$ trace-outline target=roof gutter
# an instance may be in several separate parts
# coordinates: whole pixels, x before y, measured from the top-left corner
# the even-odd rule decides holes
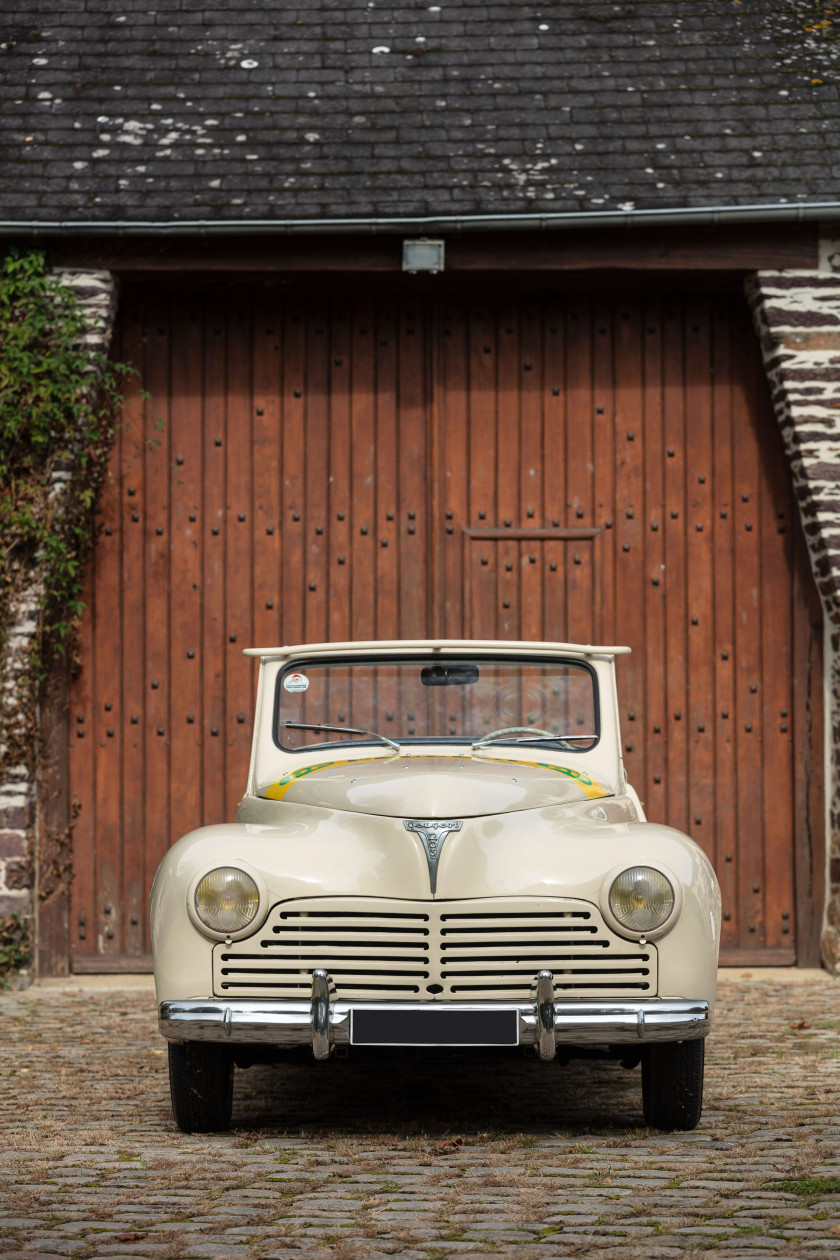
[[[296,219],[187,220],[144,221],[110,220],[0,221],[0,236],[38,240],[53,237],[89,235],[124,237],[172,236],[215,237],[230,235],[405,234],[500,230],[538,230],[669,225],[719,225],[728,223],[783,222],[799,223],[840,217],[840,200],[797,204],[784,203],[632,210],[580,211],[540,214],[466,215],[447,216]]]

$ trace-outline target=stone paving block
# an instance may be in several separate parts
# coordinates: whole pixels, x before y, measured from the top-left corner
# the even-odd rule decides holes
[[[25,1250],[16,1249],[3,1253],[5,1260],[55,1260],[55,1252],[47,1252],[27,1249]]]
[[[156,1243],[143,1240],[135,1243],[126,1243],[110,1242],[96,1246],[96,1260],[104,1260],[104,1257],[122,1257],[127,1256],[154,1257],[159,1255],[164,1256],[171,1252],[171,1243]]]
[[[240,1246],[224,1242],[220,1243],[214,1242],[209,1242],[204,1244],[190,1245],[181,1250],[180,1255],[198,1260],[235,1260],[239,1257],[247,1258],[251,1249],[247,1246]]]

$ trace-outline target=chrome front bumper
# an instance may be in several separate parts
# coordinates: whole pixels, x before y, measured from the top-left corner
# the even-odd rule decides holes
[[[519,1045],[537,1045],[541,1059],[553,1059],[557,1045],[579,1045],[663,1042],[704,1038],[710,1030],[709,1004],[705,1001],[648,999],[644,1001],[553,1001],[553,976],[542,971],[534,982],[533,1000],[526,1003],[496,1002],[351,1002],[334,1000],[334,985],[324,972],[315,972],[311,1001],[298,1001],[193,999],[161,1002],[159,1009],[159,1030],[170,1042],[207,1041],[270,1045],[288,1047],[311,1044],[315,1058],[326,1059],[334,1046],[351,1044],[351,1015],[353,1011],[441,1010],[470,1011],[517,1010]]]

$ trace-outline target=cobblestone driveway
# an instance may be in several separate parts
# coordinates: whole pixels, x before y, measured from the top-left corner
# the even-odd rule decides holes
[[[169,1109],[164,1044],[156,1032],[153,996],[148,990],[61,992],[47,989],[0,996],[3,1141],[0,1145],[0,1256],[241,1257],[245,1260],[371,1260],[384,1254],[419,1260],[462,1255],[534,1257],[685,1257],[840,1256],[840,983],[814,974],[808,980],[726,979],[721,984],[719,1020],[708,1047],[706,1107],[699,1130],[688,1135],[661,1135],[642,1127],[639,1072],[599,1063],[543,1064],[535,1061],[387,1059],[383,1056],[237,1071],[233,1133],[217,1136],[184,1136],[175,1129]]]

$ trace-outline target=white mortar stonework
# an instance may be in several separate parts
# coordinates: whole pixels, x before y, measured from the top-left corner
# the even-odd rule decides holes
[[[19,744],[33,715],[25,709],[29,692],[26,680],[29,655],[36,643],[40,628],[44,591],[43,580],[36,567],[28,584],[17,595],[10,611],[10,627],[0,667],[0,806],[0,919],[16,911],[29,916],[33,912],[34,855],[37,848],[35,830],[35,784],[31,768],[25,764],[7,765],[9,746]],[[107,352],[113,329],[115,310],[115,285],[110,272],[56,269],[63,283],[74,291],[91,328],[84,344],[96,351]],[[64,493],[71,474],[65,469],[56,469],[52,477],[52,494],[58,497]]]
[[[840,240],[822,239],[819,270],[757,272],[745,284],[760,340],[773,403],[784,441],[816,581],[825,612],[827,627],[826,687],[828,766],[827,904],[822,944],[824,962],[834,973],[840,972]]]

